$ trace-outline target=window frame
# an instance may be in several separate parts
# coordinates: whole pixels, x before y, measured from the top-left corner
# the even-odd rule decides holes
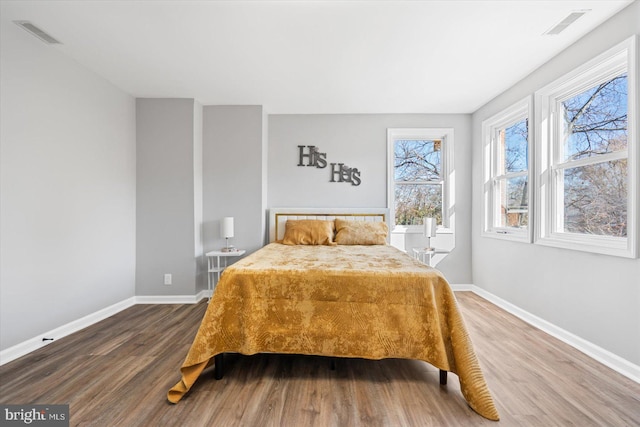
[[[441,153],[442,203],[442,224],[437,227],[436,234],[453,233],[455,228],[455,217],[453,207],[455,203],[454,190],[454,173],[453,164],[454,142],[454,128],[387,128],[387,206],[390,218],[391,232],[398,233],[422,233],[425,228],[421,225],[395,225],[395,156],[394,147],[397,140],[442,140]]]
[[[638,96],[637,37],[633,36],[594,58],[576,69],[535,92],[536,177],[535,220],[536,244],[630,258],[638,258],[638,204],[640,188],[638,172],[640,149],[638,145]],[[560,158],[562,139],[562,124],[558,116],[558,110],[562,102],[585,91],[597,84],[627,72],[627,144],[626,157],[620,152],[615,152],[568,162]],[[559,184],[562,174],[558,172],[567,169],[568,163],[573,167],[581,167],[615,160],[621,158],[627,158],[627,237],[620,237],[574,233],[558,230],[564,219],[557,216],[563,215],[564,203],[564,192]]]
[[[483,216],[482,221],[483,225],[481,235],[487,237],[529,243],[533,240],[533,223],[534,219],[533,198],[534,179],[533,172],[534,155],[532,134],[534,129],[532,96],[528,96],[482,122],[483,151]],[[528,181],[527,190],[527,195],[529,222],[526,228],[521,228],[496,226],[497,207],[498,199],[496,192],[496,181],[500,179],[508,179],[509,175],[526,176]],[[498,131],[507,128],[523,119],[528,119],[527,148],[528,162],[526,172],[498,174],[498,144],[496,136]]]

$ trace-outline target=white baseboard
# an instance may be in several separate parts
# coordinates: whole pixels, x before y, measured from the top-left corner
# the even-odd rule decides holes
[[[208,297],[208,290],[201,290],[198,294],[194,295],[161,295],[139,296],[135,296],[136,304],[193,304],[197,303],[202,299]]]
[[[588,356],[634,381],[640,384],[640,367],[621,357],[559,327],[518,307],[511,303],[479,287],[472,285],[467,289],[468,285],[459,285],[465,289],[458,289],[458,285],[451,285],[454,291],[461,290],[467,291],[469,290],[481,297],[528,323],[533,326],[560,340],[582,352]]]
[[[200,291],[197,296],[198,301],[205,298],[209,298],[212,296],[213,292],[206,289],[201,291]]]
[[[450,286],[454,292],[459,291],[469,291],[473,292],[473,289],[475,286],[471,284],[450,284]]]
[[[53,341],[43,341],[43,338],[52,338],[55,340],[69,335],[107,318],[136,304],[136,297],[132,297],[97,311],[93,313],[46,332],[16,345],[0,351],[0,366],[12,361],[20,357],[45,346]]]

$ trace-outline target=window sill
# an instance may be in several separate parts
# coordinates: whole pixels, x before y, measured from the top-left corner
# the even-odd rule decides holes
[[[396,234],[423,234],[424,230],[422,226],[397,226],[391,230],[391,233]],[[453,234],[453,230],[449,228],[438,228],[436,231],[436,235]]]
[[[508,230],[489,230],[481,233],[481,236],[495,239],[502,240],[512,241],[526,243],[531,243],[532,239],[530,234],[528,230],[524,231]]]
[[[555,233],[550,236],[540,238],[535,241],[535,244],[552,247],[574,250],[585,252],[636,259],[637,257],[637,252],[636,248],[632,247],[628,238],[615,238],[604,236],[589,236],[577,235],[566,233]]]

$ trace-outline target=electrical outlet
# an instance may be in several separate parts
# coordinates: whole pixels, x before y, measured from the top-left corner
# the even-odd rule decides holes
[[[172,283],[172,274],[166,273],[168,274],[164,274],[164,285],[171,285]]]

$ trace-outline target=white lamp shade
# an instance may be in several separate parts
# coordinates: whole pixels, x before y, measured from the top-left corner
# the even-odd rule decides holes
[[[220,232],[222,237],[225,238],[229,238],[234,237],[234,218],[232,217],[225,217],[221,220],[220,227]]]
[[[436,219],[431,217],[425,217],[424,219],[423,217],[424,231],[424,236],[427,237],[435,237],[436,233]]]

